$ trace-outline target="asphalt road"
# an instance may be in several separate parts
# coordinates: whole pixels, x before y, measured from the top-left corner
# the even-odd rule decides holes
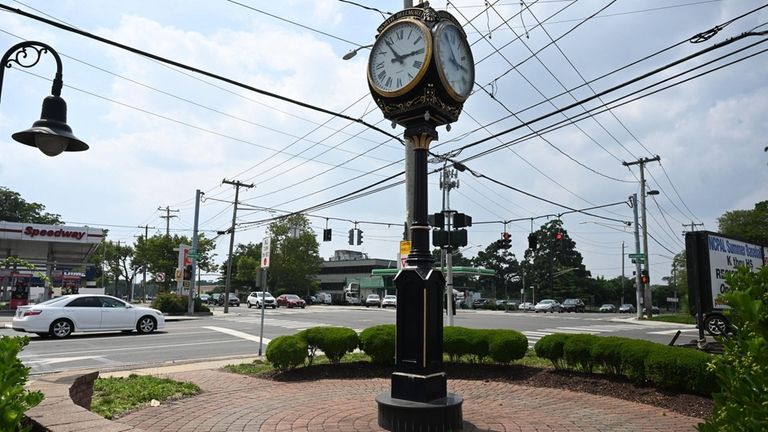
[[[183,362],[233,356],[258,356],[261,325],[261,310],[242,307],[231,307],[226,315],[217,307],[213,316],[167,322],[165,330],[148,335],[113,333],[76,333],[63,341],[30,335],[30,344],[21,352],[20,359],[36,374],[84,368],[106,370],[160,363]],[[454,318],[454,325],[475,328],[494,328],[519,330],[528,337],[530,346],[547,333],[589,333],[599,335],[611,335],[669,343],[678,329],[683,331],[676,344],[686,343],[697,337],[697,331],[693,326],[670,323],[652,322],[639,323],[625,315],[588,313],[538,314],[528,312],[476,311],[460,310]],[[326,325],[350,327],[359,331],[376,324],[395,323],[395,309],[333,306],[313,306],[305,309],[266,309],[264,316],[263,338],[265,343],[280,335],[293,334],[305,328]],[[22,334],[0,326],[0,336]],[[9,322],[10,318],[3,317],[3,321]]]

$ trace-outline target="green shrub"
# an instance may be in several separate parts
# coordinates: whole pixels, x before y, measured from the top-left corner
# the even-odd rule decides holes
[[[469,338],[469,344],[470,350],[469,354],[471,361],[480,363],[490,354],[489,345],[489,339],[495,330],[475,329],[467,329],[467,335]]]
[[[622,359],[621,354],[623,349],[624,343],[627,339],[610,335],[609,337],[601,337],[596,340],[592,346],[592,359],[595,366],[600,366],[605,373],[619,376],[623,374]]]
[[[537,356],[551,361],[555,369],[564,369],[566,365],[564,358],[563,347],[568,337],[568,334],[557,333],[553,334],[547,335],[538,340],[534,346],[534,350]]]
[[[171,314],[185,314],[188,310],[188,297],[179,295],[175,293],[165,292],[158,294],[156,298],[151,302],[151,307],[159,310],[164,313]],[[195,298],[193,301],[193,310],[196,312],[210,312],[210,309],[203,305],[199,298]]]
[[[448,326],[443,328],[443,352],[448,355],[450,360],[455,362],[465,355],[470,355],[472,348],[470,330],[464,327]]]
[[[585,372],[591,373],[593,369],[593,362],[592,349],[599,337],[589,334],[570,334],[566,339],[563,345],[563,357],[568,367]]]
[[[709,397],[716,386],[713,373],[707,371],[707,365],[711,358],[709,354],[694,349],[678,347],[659,346],[651,351],[645,360],[645,374],[648,380],[657,388],[681,392],[698,393]]]
[[[659,347],[664,347],[664,345],[642,340],[632,340],[628,339],[624,342],[621,354],[621,367],[626,377],[636,384],[645,384],[647,380],[646,374],[645,361],[649,354]]]
[[[359,343],[359,338],[357,334],[353,329],[344,327],[315,327],[304,331],[301,336],[306,342],[309,347],[311,345],[324,352],[330,363],[334,364],[339,363],[341,359],[346,353],[354,351],[357,347]]]
[[[511,330],[496,330],[490,335],[488,344],[490,357],[493,361],[498,363],[507,364],[515,360],[523,359],[528,349],[528,341],[525,335],[517,331]]]
[[[283,370],[292,369],[303,364],[307,354],[307,344],[303,338],[293,335],[288,335],[284,336],[280,336],[274,339],[268,344],[266,352],[266,358],[276,369]]]
[[[44,396],[40,391],[31,392],[24,389],[28,376],[29,368],[24,366],[18,358],[18,353],[30,342],[28,337],[14,337],[2,336],[0,340],[0,431],[28,431],[30,427],[21,427],[24,412],[37,405],[43,400]]]
[[[322,330],[318,330],[323,327],[312,327],[299,332],[296,336],[300,337],[306,342],[307,346],[307,351],[308,365],[312,365],[318,349],[320,344]]]
[[[396,329],[394,325],[378,325],[363,330],[360,335],[360,346],[361,350],[371,357],[373,363],[385,365],[390,365],[394,363],[395,357]]]
[[[765,430],[768,423],[768,404],[765,399],[768,391],[768,323],[768,265],[753,273],[743,268],[725,277],[731,289],[721,297],[731,306],[731,320],[735,330],[733,336],[723,341],[724,354],[713,359],[710,369],[716,376],[721,390],[714,397],[714,408],[712,418],[698,427],[702,432],[726,431],[748,431]]]

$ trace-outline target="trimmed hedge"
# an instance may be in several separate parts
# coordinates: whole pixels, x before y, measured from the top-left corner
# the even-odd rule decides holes
[[[554,334],[547,335],[538,340],[534,346],[534,349],[537,356],[551,361],[555,369],[559,370],[566,368],[563,349],[569,334],[562,334],[556,333]]]
[[[458,361],[462,356],[467,355],[472,351],[472,336],[469,329],[461,327],[449,326],[443,327],[443,352],[448,355],[451,361]]]
[[[370,356],[373,363],[384,365],[391,365],[395,363],[396,326],[387,324],[389,325],[380,325],[367,328],[360,335],[360,349]]]
[[[310,359],[310,365],[317,349],[324,352],[330,363],[337,364],[346,353],[354,351],[357,347],[359,343],[359,338],[357,334],[353,329],[344,327],[314,327],[301,332],[297,335],[306,342],[308,351],[306,354]]]
[[[592,353],[592,348],[597,341],[598,337],[590,334],[574,334],[565,341],[563,345],[563,356],[567,365],[571,368],[579,371],[592,373],[594,361]]]
[[[528,341],[526,336],[519,332],[512,330],[495,330],[489,332],[489,354],[492,360],[497,363],[507,364],[515,360],[523,359],[528,349]]]
[[[712,359],[711,355],[693,349],[663,345],[647,341],[616,337],[600,337],[584,334],[552,334],[544,337],[537,342],[534,348],[538,356],[550,360],[557,369],[570,369],[591,372],[594,366],[600,366],[608,373],[624,376],[637,384],[644,385],[650,384],[661,389],[711,396],[718,389],[713,370],[709,370],[708,365]]]
[[[276,369],[283,370],[292,369],[303,364],[307,354],[307,343],[303,338],[293,335],[288,335],[284,336],[280,336],[274,339],[268,344],[266,352],[266,358]]]

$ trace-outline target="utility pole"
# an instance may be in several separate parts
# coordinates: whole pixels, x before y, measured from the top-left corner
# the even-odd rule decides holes
[[[695,223],[692,220],[690,224],[682,224],[683,227],[686,228],[689,226],[690,226],[690,231],[696,231],[696,226],[700,226],[702,227],[705,225],[702,223]],[[684,231],[683,234],[684,237],[687,231]]]
[[[652,319],[652,297],[649,264],[648,243],[647,220],[646,193],[646,183],[644,173],[645,164],[649,162],[660,161],[660,157],[657,155],[652,158],[641,158],[633,162],[623,162],[623,166],[640,165],[641,203],[643,210],[642,214],[643,236],[643,243],[644,265],[645,273],[643,274],[645,278],[644,289],[644,301],[646,309],[647,318]]]
[[[147,267],[145,262],[142,267],[143,267],[142,288],[142,300],[141,298],[142,304],[146,299],[146,285]],[[151,229],[150,228],[147,223],[145,226],[139,226],[139,228],[144,228],[145,232],[143,237],[145,242],[148,238],[148,229]],[[150,227],[153,229],[156,227]]]
[[[452,227],[453,212],[450,211],[450,189],[459,187],[458,174],[455,170],[447,168],[447,160],[442,170],[440,187],[443,191],[443,212],[445,220],[445,230],[451,233]],[[441,250],[445,258],[444,260],[446,268],[446,303],[447,321],[449,326],[453,326],[453,316],[455,305],[453,302],[453,282],[452,261],[453,247],[449,245]]]
[[[621,273],[622,277],[621,284],[622,282],[621,291],[621,304],[624,304],[625,282],[625,243],[626,242],[622,241],[621,268]]]
[[[222,183],[235,186],[235,197],[233,205],[233,212],[232,223],[230,229],[230,239],[228,256],[227,275],[225,289],[224,310],[224,314],[228,313],[229,303],[229,296],[231,284],[232,260],[233,249],[236,218],[239,195],[239,187],[253,188],[254,184],[247,184],[236,181],[230,181],[223,179]]]
[[[635,273],[636,285],[636,307],[637,305],[636,314],[638,319],[642,319],[642,311],[640,302],[641,296],[641,288],[642,284],[641,279],[641,260],[635,258],[636,269]],[[632,204],[634,219],[635,252],[636,254],[640,254],[640,241],[639,232],[638,215],[637,194],[633,194],[630,198]]]
[[[197,263],[199,255],[198,246],[199,248],[198,235],[199,211],[200,200],[203,193],[198,189],[196,190],[195,207],[194,220],[192,244],[192,251],[194,252],[192,255],[192,270],[190,273],[190,286],[188,294],[188,314],[192,315],[194,312],[194,308],[195,276],[197,272]]]
[[[161,218],[166,219],[166,236],[169,236],[169,222],[171,218],[173,218],[177,217],[176,215],[172,215],[169,213],[174,212],[179,212],[179,210],[177,209],[170,209],[167,205],[165,209],[161,208],[163,207],[158,207],[159,212],[160,211],[164,211],[166,212],[166,216],[160,216]]]

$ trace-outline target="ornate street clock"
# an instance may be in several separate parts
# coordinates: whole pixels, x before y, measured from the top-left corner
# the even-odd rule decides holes
[[[427,124],[433,127],[449,124],[457,120],[474,84],[474,61],[465,33],[454,17],[445,11],[436,11],[426,4],[421,7],[406,9],[395,14],[379,26],[378,35],[370,54],[367,73],[370,91],[386,118],[407,128]]]

